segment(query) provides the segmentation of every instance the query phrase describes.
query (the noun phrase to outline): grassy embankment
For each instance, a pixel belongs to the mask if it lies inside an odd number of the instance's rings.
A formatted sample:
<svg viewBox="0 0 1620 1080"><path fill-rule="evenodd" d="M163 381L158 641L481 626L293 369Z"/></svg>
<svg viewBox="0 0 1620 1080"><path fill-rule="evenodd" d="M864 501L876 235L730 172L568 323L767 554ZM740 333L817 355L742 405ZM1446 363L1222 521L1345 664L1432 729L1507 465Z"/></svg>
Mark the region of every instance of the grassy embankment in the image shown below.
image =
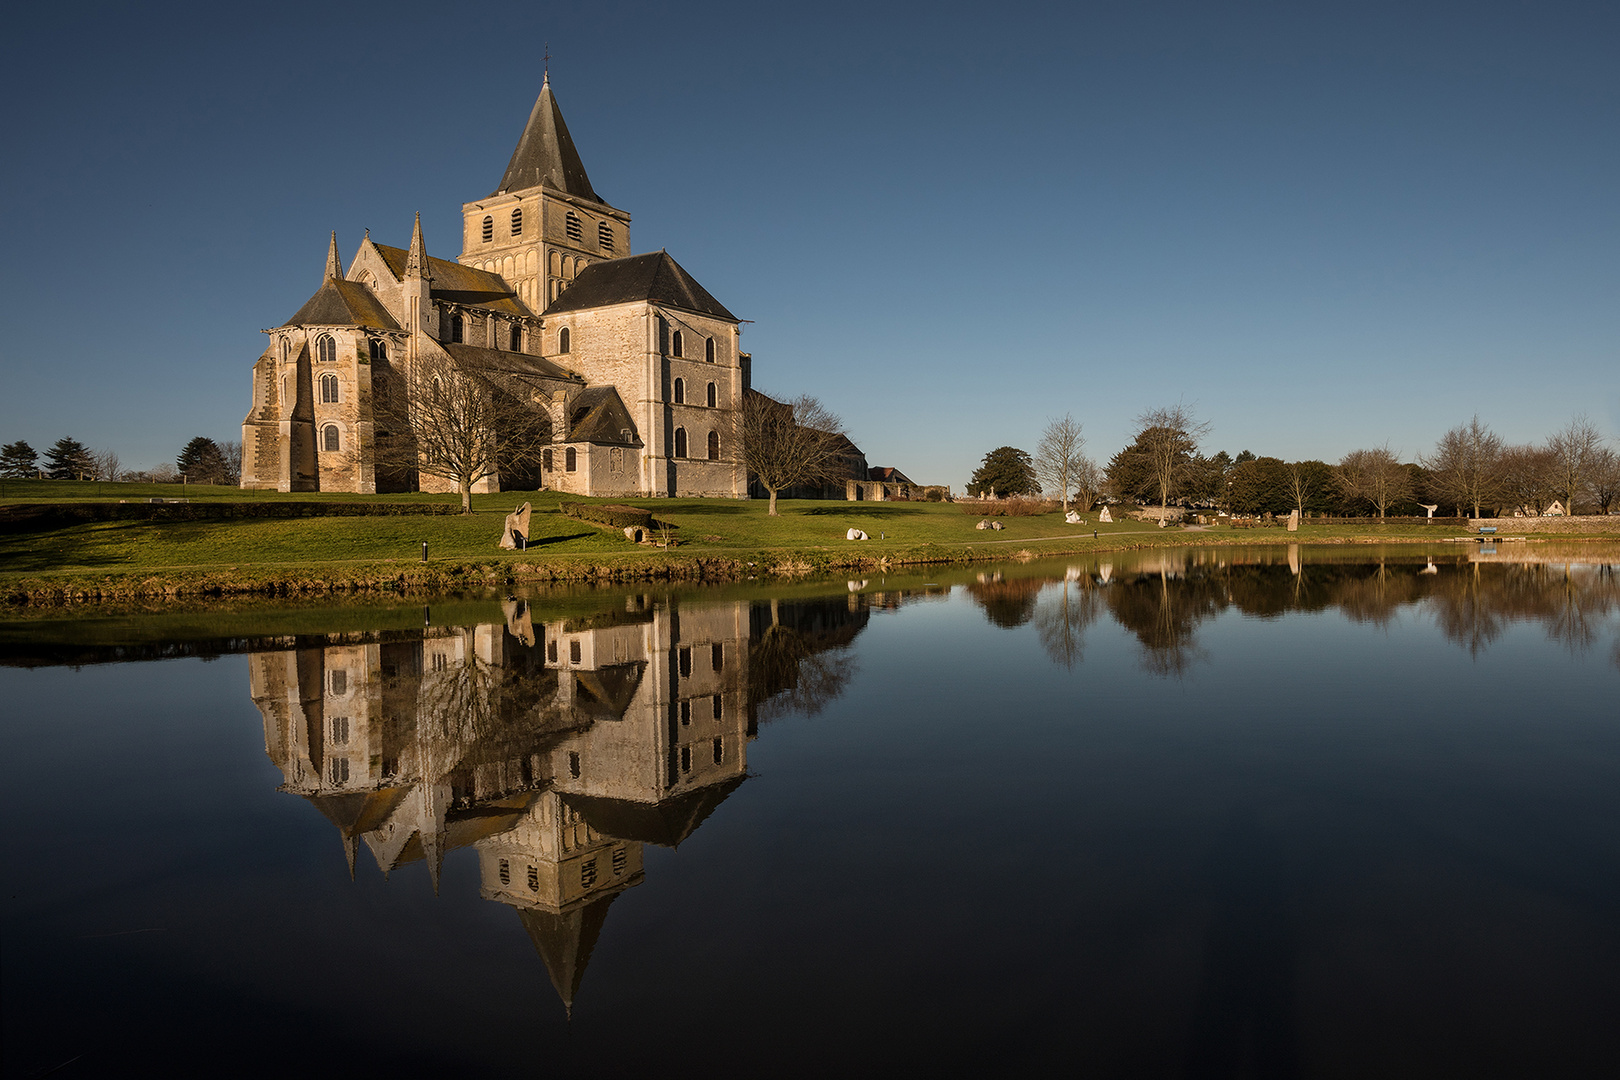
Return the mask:
<svg viewBox="0 0 1620 1080"><path fill-rule="evenodd" d="M1163 530L1132 521L1099 525L1091 512L1084 527L1065 525L1060 514L999 518L1003 531L975 531L978 516L957 504L782 501L780 517L770 518L763 500L628 499L674 525L678 545L670 551L631 545L620 533L564 517L557 511L563 495L510 493L474 496L474 515L304 518L215 521L100 521L39 530L0 533L0 590L12 603L170 595L486 588L517 581L676 578L714 579L912 564L980 561L1036 555L1179 544L1295 542L1314 543L1435 541L1458 533L1457 526L1395 525L1304 525L1296 535L1273 529ZM132 500L178 495L174 486L11 481L0 487L0 504ZM294 495L192 486L184 492L193 502L274 500L454 503L455 495L356 496L331 493ZM503 515L525 499L534 505L530 550L510 553L496 548ZM873 539L854 543L843 538L851 526L865 530ZM429 562L421 562L421 543L428 543Z"/></svg>

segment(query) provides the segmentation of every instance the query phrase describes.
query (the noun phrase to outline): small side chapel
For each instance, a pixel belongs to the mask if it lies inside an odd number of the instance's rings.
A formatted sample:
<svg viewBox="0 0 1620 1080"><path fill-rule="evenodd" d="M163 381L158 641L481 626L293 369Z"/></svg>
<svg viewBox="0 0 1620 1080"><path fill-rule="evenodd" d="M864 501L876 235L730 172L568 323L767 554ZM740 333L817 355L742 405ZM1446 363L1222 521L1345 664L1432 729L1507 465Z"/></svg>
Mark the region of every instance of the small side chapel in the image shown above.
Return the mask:
<svg viewBox="0 0 1620 1080"><path fill-rule="evenodd" d="M453 262L428 255L418 214L408 249L377 244L368 233L345 271L333 234L320 288L289 320L268 332L269 344L254 365L252 406L243 423L242 487L286 491L454 491L454 483L422 472L380 467L376 451L382 412L377 396L408 366L426 360L516 375L528 390L527 402L549 424L549 440L534 474L487 477L473 491L544 487L580 495L748 497L738 418L750 380L750 356L740 350L740 321L664 251L631 255L630 214L605 202L593 189L546 77L506 171L493 194L463 205L462 254Z"/></svg>

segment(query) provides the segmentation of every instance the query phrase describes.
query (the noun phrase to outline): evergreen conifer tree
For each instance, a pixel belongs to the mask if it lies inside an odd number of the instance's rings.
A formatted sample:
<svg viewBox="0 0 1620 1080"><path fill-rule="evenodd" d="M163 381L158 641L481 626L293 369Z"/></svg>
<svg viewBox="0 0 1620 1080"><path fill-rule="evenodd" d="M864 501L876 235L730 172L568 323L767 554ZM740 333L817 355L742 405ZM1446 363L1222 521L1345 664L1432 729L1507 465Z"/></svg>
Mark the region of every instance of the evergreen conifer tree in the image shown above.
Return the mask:
<svg viewBox="0 0 1620 1080"><path fill-rule="evenodd" d="M38 454L26 441L20 440L0 447L0 474L7 478L18 479L35 477L37 472Z"/></svg>
<svg viewBox="0 0 1620 1080"><path fill-rule="evenodd" d="M188 442L176 460L176 467L190 483L217 484L227 483L230 470L222 452L219 447L212 439L198 435Z"/></svg>
<svg viewBox="0 0 1620 1080"><path fill-rule="evenodd" d="M71 437L62 437L46 452L46 472L51 479L69 480L94 474L94 466L90 449Z"/></svg>

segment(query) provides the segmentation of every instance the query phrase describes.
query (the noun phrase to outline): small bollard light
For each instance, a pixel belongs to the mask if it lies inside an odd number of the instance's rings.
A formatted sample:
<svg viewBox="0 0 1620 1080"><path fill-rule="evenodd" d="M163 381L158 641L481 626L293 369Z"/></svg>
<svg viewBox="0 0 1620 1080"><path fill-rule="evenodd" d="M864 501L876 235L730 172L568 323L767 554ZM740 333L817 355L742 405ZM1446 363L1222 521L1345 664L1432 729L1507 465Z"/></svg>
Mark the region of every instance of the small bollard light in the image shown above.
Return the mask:
<svg viewBox="0 0 1620 1080"><path fill-rule="evenodd" d="M425 563L428 561L428 542L422 542L421 549L421 561Z"/></svg>
<svg viewBox="0 0 1620 1080"><path fill-rule="evenodd" d="M424 606L424 626L431 626L430 606Z"/></svg>

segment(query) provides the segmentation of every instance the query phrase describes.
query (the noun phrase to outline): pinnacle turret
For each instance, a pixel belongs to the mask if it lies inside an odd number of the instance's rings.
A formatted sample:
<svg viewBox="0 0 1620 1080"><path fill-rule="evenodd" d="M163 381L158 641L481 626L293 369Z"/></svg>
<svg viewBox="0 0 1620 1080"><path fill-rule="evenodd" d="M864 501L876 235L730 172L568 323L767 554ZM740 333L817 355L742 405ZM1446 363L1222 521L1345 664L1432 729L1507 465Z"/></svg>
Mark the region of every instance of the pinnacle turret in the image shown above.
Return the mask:
<svg viewBox="0 0 1620 1080"><path fill-rule="evenodd" d="M419 213L417 211L405 268L405 276L431 280L422 232Z"/></svg>
<svg viewBox="0 0 1620 1080"><path fill-rule="evenodd" d="M325 271L324 280L341 280L343 276L342 263L338 251L335 230L331 236Z"/></svg>

